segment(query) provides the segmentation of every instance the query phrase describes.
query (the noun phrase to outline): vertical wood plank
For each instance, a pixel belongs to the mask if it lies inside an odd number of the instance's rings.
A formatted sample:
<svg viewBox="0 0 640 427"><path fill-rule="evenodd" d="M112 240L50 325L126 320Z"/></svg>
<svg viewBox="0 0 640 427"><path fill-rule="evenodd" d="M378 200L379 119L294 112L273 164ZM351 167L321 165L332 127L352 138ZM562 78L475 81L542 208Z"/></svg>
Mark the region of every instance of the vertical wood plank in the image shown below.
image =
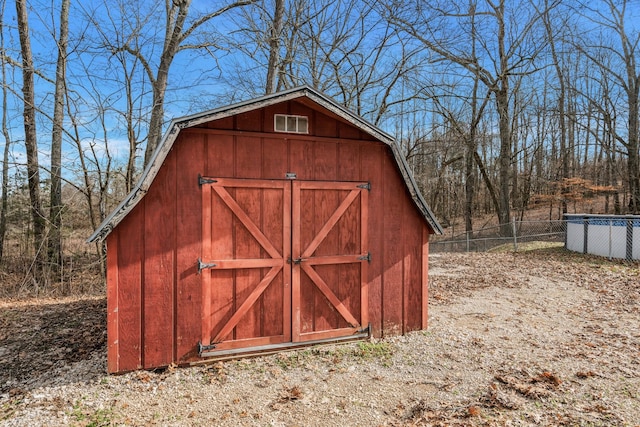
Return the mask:
<svg viewBox="0 0 640 427"><path fill-rule="evenodd" d="M298 238L300 247L300 252L294 252L294 258L300 258L313 239L319 226L316 221L316 211L315 200L313 192L307 189L301 189L299 193L300 217L297 218L301 226L295 234ZM317 330L315 322L318 316L316 313L316 288L312 281L304 271L300 267L299 299L300 297L300 333L307 333ZM294 263L294 271L298 267Z"/></svg>
<svg viewBox="0 0 640 427"><path fill-rule="evenodd" d="M214 129L233 130L234 124L234 118L233 116L229 116L224 118L212 121L205 124L203 125L208 128Z"/></svg>
<svg viewBox="0 0 640 427"><path fill-rule="evenodd" d="M283 307L285 295L284 294L284 271L281 271L272 282L265 290L262 296L262 303L260 316L262 320L262 336L269 336L282 335L284 332L284 327ZM264 234L277 250L281 254L283 254L283 230L284 190L280 188L276 189L269 189L263 190L261 207L263 222L262 230ZM263 249L261 253L261 258L269 258ZM269 271L265 268L262 273L261 278ZM283 267L288 267L283 260Z"/></svg>
<svg viewBox="0 0 640 427"><path fill-rule="evenodd" d="M168 365L173 361L174 323L174 269L175 231L176 163L175 150L168 155L145 198L145 215L144 228L145 232L144 295L144 368Z"/></svg>
<svg viewBox="0 0 640 427"><path fill-rule="evenodd" d="M422 289L421 324L422 329L427 329L428 325L428 311L429 289L428 266L429 268L429 234L428 227L423 223L422 230L422 257L421 262L422 272L421 279Z"/></svg>
<svg viewBox="0 0 640 427"><path fill-rule="evenodd" d="M238 135L236 139L235 177L245 179L256 179L262 177L262 143L261 138ZM261 296L243 317L235 329L235 338L238 339L258 337L262 335L262 307L264 303L264 296ZM236 193L236 200L257 226L264 231L261 212L263 205L263 194L261 190L253 189L245 189L237 188ZM236 270L235 276L236 308L241 305L268 271L262 272L258 269ZM244 226L239 221L235 221L236 226L235 231L236 258L261 258L261 246ZM259 114L253 115L251 120L262 120L262 111L258 110ZM262 129L262 122L259 129Z"/></svg>
<svg viewBox="0 0 640 427"><path fill-rule="evenodd" d="M343 142L338 144L338 153L337 157L338 169L338 180L343 181L361 181L360 172L360 144L352 142Z"/></svg>
<svg viewBox="0 0 640 427"><path fill-rule="evenodd" d="M422 221L417 211L414 207L408 195L405 198L404 218L403 225L404 263L403 267L404 273L404 294L403 333L421 329L422 303L422 283L421 279L422 269L421 265L422 243Z"/></svg>
<svg viewBox="0 0 640 427"><path fill-rule="evenodd" d="M312 141L304 140L297 140L293 139L289 141L289 172L297 173L297 180L314 180L314 152L313 148L314 144Z"/></svg>
<svg viewBox="0 0 640 427"><path fill-rule="evenodd" d="M107 369L109 373L114 373L119 371L119 327L118 318L119 314L118 309L118 265L119 261L118 256L118 231L116 230L107 237Z"/></svg>
<svg viewBox="0 0 640 427"><path fill-rule="evenodd" d="M361 134L360 130L353 126L349 124L341 122L338 122L338 135L340 138L351 139L360 139Z"/></svg>
<svg viewBox="0 0 640 427"><path fill-rule="evenodd" d="M332 190L307 190L302 193L307 195L308 199L313 200L313 210L310 215L306 214L306 220L310 223L303 222L305 228L303 232L304 237L303 253L307 252L307 248L318 232L336 210L343 198L347 196L348 192ZM308 300L313 306L313 331L320 331L334 329L346 325L345 321L327 300L323 293L315 285L310 284L311 295L303 295L303 300ZM340 265L319 265L314 267L319 276L327 283L329 287L338 298L344 298L344 292L341 292L340 273ZM319 256L334 255L339 253L340 223L345 224L342 217L316 249L312 256Z"/></svg>
<svg viewBox="0 0 640 427"><path fill-rule="evenodd" d="M361 163L361 144L352 142L347 142L338 144L338 175L340 180L347 181L360 181L362 172ZM368 283L369 285L368 272L369 262L365 261L359 264L354 272L354 279L358 286L351 291L360 297L359 303L360 317L362 327L368 327L369 318ZM360 193L358 226L360 235L359 248L359 252L363 254L369 252L368 241L368 208L369 190L362 190ZM355 266L341 266L341 268L351 269ZM357 234L353 237L357 242Z"/></svg>
<svg viewBox="0 0 640 427"><path fill-rule="evenodd" d="M361 254L369 253L369 236L368 232L369 214L369 190L362 190L360 197L361 204L360 207L360 244ZM367 327L369 322L369 310L368 289L369 285L368 280L368 270L370 261L363 261L360 265L360 275L359 279L360 285L361 319L361 324L363 327Z"/></svg>
<svg viewBox="0 0 640 427"><path fill-rule="evenodd" d="M383 335L400 335L402 331L403 319L403 255L402 231L403 211L406 194L402 191L398 191L405 186L396 170L395 162L389 149L384 158L382 173L385 177L384 186L384 230L385 234L383 256L384 263L383 272Z"/></svg>
<svg viewBox="0 0 640 427"><path fill-rule="evenodd" d="M342 255L348 255L361 254L361 227L360 223L361 217L361 201L360 196L363 191L360 191L357 197L352 203L342 216L336 225L335 229L338 234L337 254ZM352 263L333 266L338 272L338 277L336 280L336 288L334 292L352 314L360 321L361 319L361 288L360 273L361 263ZM348 327L348 325L342 317L340 317L339 327Z"/></svg>
<svg viewBox="0 0 640 427"><path fill-rule="evenodd" d="M203 280L209 281L210 298L208 302L210 306L209 322L211 326L209 331L202 330L207 336L206 340L210 341L224 325L233 313L234 272L226 270L220 271L206 270L203 274ZM212 189L208 188L208 197L207 201L211 215L209 228L210 233L203 236L204 241L209 240L210 248L209 259L232 259L234 251L234 246L232 230L233 226L232 213ZM207 135L205 148L206 152L206 175L213 177L235 177L235 137L231 135ZM231 194L235 194L232 189Z"/></svg>
<svg viewBox="0 0 640 427"><path fill-rule="evenodd" d="M290 182L284 187L283 198L283 232L283 246L282 250L283 260L283 305L282 309L283 321L283 329L284 341L292 341L292 318L295 314L292 308L292 271L291 266L288 261L292 256L292 198L293 190L292 185Z"/></svg>
<svg viewBox="0 0 640 427"><path fill-rule="evenodd" d="M235 240L235 259L261 258L261 246L247 229L240 221L236 219L234 232ZM262 230L261 206L262 202L261 189L251 189L237 188L235 198L237 203L253 222ZM261 273L259 269L237 269L236 273L235 284L236 289L235 302L236 309L242 305L261 280ZM236 327L235 334L235 339L254 338L261 335L260 308L260 299L248 310Z"/></svg>
<svg viewBox="0 0 640 427"><path fill-rule="evenodd" d="M209 188L211 211L211 221L209 238L211 247L209 260L222 259L233 259L235 254L234 227L233 214L216 192ZM210 269L202 273L210 275L210 298L209 303L211 307L211 325L210 338L216 335L231 317L235 309L234 300L235 289L234 282L235 273L231 270L220 270ZM235 189L228 189L232 197L235 193Z"/></svg>
<svg viewBox="0 0 640 427"><path fill-rule="evenodd" d="M256 109L258 110L253 110L239 114L235 117L236 121L236 129L243 131L251 131L258 132L262 130L262 109Z"/></svg>
<svg viewBox="0 0 640 427"><path fill-rule="evenodd" d="M291 293L291 311L292 323L291 327L292 331L292 342L300 342L301 324L301 298L300 294L301 290L301 269L298 264L292 263L291 284L292 288ZM296 181L292 181L292 186L292 241L292 257L295 258L301 255L301 191L300 187Z"/></svg>
<svg viewBox="0 0 640 427"><path fill-rule="evenodd" d="M291 201L292 191L290 182L288 182L280 194L281 199L280 222L281 244L280 248L283 258L283 268L276 282L281 288L279 294L269 288L265 293L265 312L271 307L282 307L279 314L280 322L275 322L281 327L284 341L291 341L291 291L291 267L286 260L291 257ZM288 143L282 138L263 138L262 168L263 178L268 179L283 179L288 171ZM269 120L273 120L274 111L270 113L265 111L265 129L269 124ZM275 214L277 207L267 208ZM264 330L266 334L273 332L268 327ZM275 232L276 225L274 217L272 231ZM265 327L272 320L265 318ZM274 305L276 301L280 301L279 305ZM270 123L271 129L273 128L273 122Z"/></svg>
<svg viewBox="0 0 640 427"><path fill-rule="evenodd" d="M144 307L142 299L143 295L143 258L145 242L144 227L145 200L143 199L123 220L114 231L119 236L117 240L118 266L118 335L119 352L118 368L119 372L139 369L143 367L142 357L143 349L143 315Z"/></svg>
<svg viewBox="0 0 640 427"><path fill-rule="evenodd" d="M261 138L241 136L236 136L236 158L235 177L243 179L256 179L262 177L262 147Z"/></svg>
<svg viewBox="0 0 640 427"><path fill-rule="evenodd" d="M189 356L195 356L196 344L202 337L202 275L197 274L197 259L203 255L203 217L205 208L202 194L207 190L198 186L198 174L204 174L204 136L194 133L184 133L174 147L176 152L178 169L176 184L176 252L176 281L177 285L176 302L176 349L175 360L182 360ZM210 240L206 251L210 253ZM206 213L210 216L210 210Z"/></svg>
<svg viewBox="0 0 640 427"><path fill-rule="evenodd" d="M324 181L335 181L337 177L337 145L333 142L324 142L315 142L313 149L314 169L314 179Z"/></svg>
<svg viewBox="0 0 640 427"><path fill-rule="evenodd" d="M203 346L207 346L211 344L212 330L213 326L212 311L212 283L211 272L205 271L198 272L202 284L201 293L201 315L200 342ZM202 226L202 248L200 258L202 262L206 263L213 258L212 253L212 223L213 219L212 206L212 197L213 189L208 185L201 186Z"/></svg>
<svg viewBox="0 0 640 427"><path fill-rule="evenodd" d="M318 136L325 137L337 137L337 120L329 117L319 112L314 112L314 119L312 128L313 130L313 134Z"/></svg>
<svg viewBox="0 0 640 427"><path fill-rule="evenodd" d="M262 170L263 178L268 179L284 179L287 171L288 173L287 144L283 138L264 138L263 143Z"/></svg>
<svg viewBox="0 0 640 427"><path fill-rule="evenodd" d="M368 266L368 291L369 321L372 326L374 336L378 337L382 335L383 300L382 285L382 280L384 260L383 246L386 236L384 228L383 215L385 205L384 194L384 181L385 177L382 173L386 146L385 148L380 142L360 145L362 175L359 180L371 182L371 189L368 195L370 209L368 213L368 246L372 259Z"/></svg>
<svg viewBox="0 0 640 427"><path fill-rule="evenodd" d="M214 135L206 135L206 168L205 175L215 177L234 177L235 151L234 137L231 135L223 135L218 134Z"/></svg>

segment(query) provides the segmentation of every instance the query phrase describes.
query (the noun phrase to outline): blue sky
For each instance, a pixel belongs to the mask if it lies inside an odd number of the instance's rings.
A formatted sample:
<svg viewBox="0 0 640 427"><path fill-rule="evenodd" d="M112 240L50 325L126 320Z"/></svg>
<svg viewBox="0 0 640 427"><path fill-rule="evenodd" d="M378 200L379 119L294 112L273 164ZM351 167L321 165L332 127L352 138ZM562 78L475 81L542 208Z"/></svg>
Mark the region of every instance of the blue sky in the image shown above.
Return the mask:
<svg viewBox="0 0 640 427"><path fill-rule="evenodd" d="M107 146L114 157L124 159L128 151L128 141L121 118L115 111L122 109L124 92L121 83L122 75L113 56L100 52L100 39L88 20L87 14L107 25L109 13L117 23L121 21L117 1L110 3L108 13L101 0L85 0L77 3L72 0L71 31L72 46L78 48L70 53L68 75L74 101L73 121L79 124L84 146L93 145L99 152ZM219 49L208 55L193 51L181 52L175 59L170 71L170 83L165 100L165 116L167 122L172 118L218 107L229 102L248 98L250 93L261 94L265 70L260 62L232 50ZM50 79L54 77L55 58L54 39L50 31L56 27L58 11L51 8L52 3L44 0L30 1L32 7L30 19L33 48L37 67ZM127 19L133 19L138 15L127 11L154 10L151 14L141 14L146 20L141 42L149 57L157 57L160 46L151 42L160 40L163 18L163 2L141 1L133 3L122 1ZM24 151L21 139L22 131L21 104L11 93L8 100L9 124L14 145L12 150L16 163L24 163ZM5 42L8 53L14 60L19 58L14 4L10 2L5 5ZM234 33L241 18L234 12L214 21L211 34L217 33L222 44L223 37ZM39 141L42 166L47 167L51 124L45 116L41 115L38 122ZM39 106L50 115L53 84L40 78L36 80ZM138 92L137 103L143 109L148 110L151 102L148 83L139 65L135 76L147 93ZM627 24L637 33L640 17L640 2L633 0L628 7L630 12ZM427 114L430 105L417 105L415 100L401 110L406 112L416 106L422 111L416 116L422 125L436 116ZM71 172L78 156L76 149L67 143L64 149L64 161ZM465 75L453 67L446 71L454 73L442 78L441 82L465 84ZM21 86L20 69L7 68L13 77L12 90L18 92ZM195 0L192 5L192 12L205 11L212 5L208 0ZM391 118L380 126L392 134L398 130L396 118ZM443 63L429 64L432 71L444 74ZM391 48L387 53L386 63L393 65L396 59ZM103 124L98 119L101 108L109 111ZM375 48L376 33L371 31L369 49ZM424 84L430 84L431 75L423 72ZM412 116L406 115L407 127L412 128ZM596 25L589 29L596 34L601 28ZM144 137L144 124L138 130ZM59 1L53 0L54 7L58 7ZM256 51L255 58L264 54ZM161 27L154 27L154 22Z"/></svg>

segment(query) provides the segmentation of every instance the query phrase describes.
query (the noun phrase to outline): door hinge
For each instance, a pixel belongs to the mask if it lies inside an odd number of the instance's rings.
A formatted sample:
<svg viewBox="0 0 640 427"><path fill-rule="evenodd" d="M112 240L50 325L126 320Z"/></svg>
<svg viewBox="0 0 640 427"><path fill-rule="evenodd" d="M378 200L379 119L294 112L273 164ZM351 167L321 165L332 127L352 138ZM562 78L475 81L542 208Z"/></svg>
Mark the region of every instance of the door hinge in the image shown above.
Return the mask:
<svg viewBox="0 0 640 427"><path fill-rule="evenodd" d="M371 186L370 182L368 182L363 184L357 185L357 188L365 189L369 191L371 190Z"/></svg>
<svg viewBox="0 0 640 427"><path fill-rule="evenodd" d="M203 177L199 174L198 177L198 185L201 186L205 184L210 184L215 183L218 181L216 180L211 178L207 178Z"/></svg>
<svg viewBox="0 0 640 427"><path fill-rule="evenodd" d="M358 256L358 260L362 261L366 261L371 262L371 254L372 253L368 252L366 254L359 257Z"/></svg>
<svg viewBox="0 0 640 427"><path fill-rule="evenodd" d="M371 335L371 323L367 323L369 324L365 327L364 327L357 331L358 335L359 334L367 333L370 337Z"/></svg>
<svg viewBox="0 0 640 427"><path fill-rule="evenodd" d="M199 257L197 261L198 270L198 274L201 274L202 270L216 267L217 265L214 263L203 263L201 259Z"/></svg>
<svg viewBox="0 0 640 427"><path fill-rule="evenodd" d="M200 357L204 351L207 351L215 349L217 343L215 343L208 345L202 345L202 341L198 341L198 353Z"/></svg>

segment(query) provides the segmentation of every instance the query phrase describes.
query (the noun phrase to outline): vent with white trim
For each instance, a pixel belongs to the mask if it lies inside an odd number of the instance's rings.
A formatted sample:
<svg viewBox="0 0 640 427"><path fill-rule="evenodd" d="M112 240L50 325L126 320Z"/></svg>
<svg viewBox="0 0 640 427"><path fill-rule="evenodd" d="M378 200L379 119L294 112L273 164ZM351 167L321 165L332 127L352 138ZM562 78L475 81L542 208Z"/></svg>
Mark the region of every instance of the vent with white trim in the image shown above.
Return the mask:
<svg viewBox="0 0 640 427"><path fill-rule="evenodd" d="M279 132L300 133L304 134L308 134L308 117L304 116L291 115L275 114L274 117L274 127L275 131Z"/></svg>

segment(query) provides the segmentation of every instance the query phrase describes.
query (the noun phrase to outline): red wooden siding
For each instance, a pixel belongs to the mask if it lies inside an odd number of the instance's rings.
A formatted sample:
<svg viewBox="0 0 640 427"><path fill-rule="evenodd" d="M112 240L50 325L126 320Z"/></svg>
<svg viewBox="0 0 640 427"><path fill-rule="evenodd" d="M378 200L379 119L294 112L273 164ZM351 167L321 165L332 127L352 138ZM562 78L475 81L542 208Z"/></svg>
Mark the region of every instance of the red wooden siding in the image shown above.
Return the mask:
<svg viewBox="0 0 640 427"><path fill-rule="evenodd" d="M179 149L175 150L177 167L176 184L176 195L180 195L176 206L176 284L177 288L175 314L176 323L175 327L176 341L174 360L178 360L194 350L193 344L200 339L201 332L198 326L200 324L201 292L201 283L194 260L201 256L201 239L197 237L202 235L201 225L202 219L200 194L193 190L194 182L197 182L199 172L204 170L205 158L205 136L196 134L185 134Z"/></svg>
<svg viewBox="0 0 640 427"><path fill-rule="evenodd" d="M174 335L173 331L175 310L174 303L175 299L176 211L176 157L175 152L168 156L153 185L145 197L144 233L145 237L144 254L143 323L144 321L143 364L145 368L166 365L173 361Z"/></svg>
<svg viewBox="0 0 640 427"><path fill-rule="evenodd" d="M331 289L350 312L360 315L363 310L375 336L396 334L427 327L427 264L429 230L407 191L389 147L326 111L320 111L300 102L291 101L182 130L146 195L108 236L108 293L109 371L116 372L197 359L197 343L202 339L203 297L213 303L209 321L212 328L229 320L231 313L214 307L237 306L266 275L269 268L215 271L209 278L217 283L203 296L203 275L197 275L197 260L206 250L226 251L229 256L265 258L265 250L228 209L216 202L212 204L210 231L202 223L203 201L198 175L226 178L268 180L283 180L287 172L297 173L297 181L369 181L371 189L366 195L369 210L366 214L367 251L371 253L371 263L338 265L335 269L319 265L313 267L326 283L346 283ZM234 338L284 336L289 339L291 331L283 331L283 317L292 310L291 301L282 300L283 287L288 280L283 270L233 330ZM267 225L283 221L273 216L284 202L274 189L255 190L236 188L228 192L281 251L283 236ZM301 295L313 295L292 303L300 303L301 333L347 326L343 317L329 305L308 274L300 272ZM313 239L346 192L317 190L303 195L300 200L301 218L301 247ZM339 255L364 250L364 240L354 246L345 229L361 236L359 208L354 204L345 211L338 231L330 232L318 248L317 255ZM274 113L309 115L309 135L273 133ZM210 232L214 235L223 231L234 234L234 247L215 247L217 240L203 243L203 234ZM365 275L365 301L355 297L361 270Z"/></svg>
<svg viewBox="0 0 640 427"><path fill-rule="evenodd" d="M142 298L144 231L143 227L144 213L144 206L140 205L109 235L107 243L110 253L116 252L118 269L108 271L108 281L111 288L109 296L116 292L117 298L117 304L109 304L109 313L112 319L117 319L117 323L108 323L108 332L109 346L117 346L117 371L138 369L143 367L142 363L143 347L142 324L143 309ZM118 286L113 286L116 281Z"/></svg>

